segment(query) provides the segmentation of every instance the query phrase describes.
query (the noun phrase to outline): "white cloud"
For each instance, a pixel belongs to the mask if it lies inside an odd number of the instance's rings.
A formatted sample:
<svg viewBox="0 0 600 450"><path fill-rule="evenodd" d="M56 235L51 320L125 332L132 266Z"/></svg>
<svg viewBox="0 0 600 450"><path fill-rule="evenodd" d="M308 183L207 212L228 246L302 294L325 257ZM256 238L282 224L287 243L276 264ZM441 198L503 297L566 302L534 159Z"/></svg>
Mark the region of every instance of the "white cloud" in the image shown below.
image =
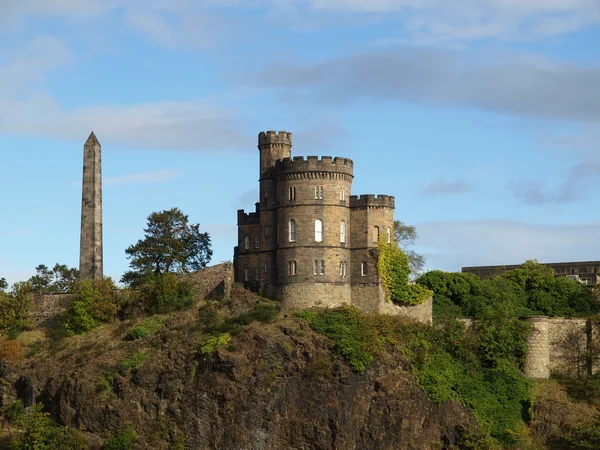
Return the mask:
<svg viewBox="0 0 600 450"><path fill-rule="evenodd" d="M473 186L471 184L458 180L451 181L438 178L426 184L421 190L421 194L425 196L450 195L464 193L472 190Z"/></svg>

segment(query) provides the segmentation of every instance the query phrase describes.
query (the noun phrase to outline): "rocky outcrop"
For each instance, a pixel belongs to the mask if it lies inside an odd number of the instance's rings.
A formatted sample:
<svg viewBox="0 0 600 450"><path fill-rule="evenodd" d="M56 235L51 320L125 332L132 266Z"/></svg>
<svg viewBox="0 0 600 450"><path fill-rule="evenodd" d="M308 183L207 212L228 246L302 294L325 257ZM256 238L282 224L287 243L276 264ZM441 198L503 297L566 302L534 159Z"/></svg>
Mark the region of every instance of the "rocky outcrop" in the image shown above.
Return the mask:
<svg viewBox="0 0 600 450"><path fill-rule="evenodd" d="M331 353L329 339L311 332L306 325L288 316L269 324L252 324L227 347L206 360L198 356L196 340L200 332L195 326L195 313L186 312L173 315L162 332L142 342L129 342L122 339L128 328L124 325L103 326L86 336L67 339L61 349L30 358L25 365L4 369L3 396L9 400L21 395L16 389L19 379L26 379L34 388L38 402L42 402L62 424L78 428L98 439L130 421L141 435L140 448L151 449L172 448L174 441L185 442L185 449L345 449L445 449L459 439L462 430L474 420L460 404L451 401L437 406L417 384L404 357L393 349L384 355L362 375L353 372L341 358ZM123 358L141 351L149 357L136 371L119 370L118 365Z"/></svg>

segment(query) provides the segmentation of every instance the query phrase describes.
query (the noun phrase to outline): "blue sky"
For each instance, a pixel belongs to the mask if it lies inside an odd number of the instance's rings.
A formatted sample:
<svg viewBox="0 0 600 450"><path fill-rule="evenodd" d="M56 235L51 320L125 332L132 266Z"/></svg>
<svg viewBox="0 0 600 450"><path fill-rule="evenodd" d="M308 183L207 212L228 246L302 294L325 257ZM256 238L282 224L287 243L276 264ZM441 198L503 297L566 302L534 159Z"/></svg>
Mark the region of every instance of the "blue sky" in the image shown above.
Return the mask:
<svg viewBox="0 0 600 450"><path fill-rule="evenodd" d="M593 0L145 0L25 0L0 2L0 276L12 282L29 278L37 264L78 266L82 146L92 129L103 146L105 273L117 280L129 265L123 250L140 238L149 213L177 206L212 236L215 263L231 259L236 241L236 209L253 210L258 188L257 133L271 129L292 131L295 155L324 155L352 157L355 164L354 194L383 193L396 196L396 218L416 226L419 234L416 250L426 255L428 269L459 270L462 266L519 263L532 258L543 261L600 260L596 234L600 229L600 210L594 203L600 180L600 2Z"/></svg>

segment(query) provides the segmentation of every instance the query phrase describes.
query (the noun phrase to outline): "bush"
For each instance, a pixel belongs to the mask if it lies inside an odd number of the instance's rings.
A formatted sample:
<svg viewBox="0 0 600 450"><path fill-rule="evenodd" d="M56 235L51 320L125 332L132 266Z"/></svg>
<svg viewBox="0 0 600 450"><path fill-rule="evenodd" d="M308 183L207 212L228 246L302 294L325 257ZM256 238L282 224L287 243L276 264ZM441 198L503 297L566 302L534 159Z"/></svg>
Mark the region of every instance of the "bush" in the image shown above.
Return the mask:
<svg viewBox="0 0 600 450"><path fill-rule="evenodd" d="M131 450L138 436L132 425L126 425L118 430L116 434L105 441L103 449L106 450Z"/></svg>
<svg viewBox="0 0 600 450"><path fill-rule="evenodd" d="M30 328L32 324L29 314L33 300L33 296L30 283L15 283L10 293L0 292L0 334L11 332L11 337L15 338L14 334L20 332L21 330Z"/></svg>
<svg viewBox="0 0 600 450"><path fill-rule="evenodd" d="M4 409L3 414L10 424L14 426L21 427L25 426L26 414L26 410L22 400L18 400L8 407Z"/></svg>
<svg viewBox="0 0 600 450"><path fill-rule="evenodd" d="M85 333L96 327L100 322L108 322L114 320L121 307L121 297L119 292L113 281L109 278L92 282L88 281L79 282L73 286L73 297L63 317L63 324L68 334L72 335Z"/></svg>
<svg viewBox="0 0 600 450"><path fill-rule="evenodd" d="M198 344L199 344L198 350L200 355L203 357L207 357L212 355L222 348L226 347L230 343L232 338L229 333L225 333L215 336L202 336L199 340Z"/></svg>
<svg viewBox="0 0 600 450"><path fill-rule="evenodd" d="M147 318L127 333L125 338L128 340L135 340L140 339L151 336L158 332L166 322L167 318L163 316L154 316Z"/></svg>
<svg viewBox="0 0 600 450"><path fill-rule="evenodd" d="M22 347L17 341L13 340L7 340L9 341L0 342L0 361L15 362L22 360L24 356Z"/></svg>
<svg viewBox="0 0 600 450"><path fill-rule="evenodd" d="M165 273L157 275L146 276L140 288L140 295L147 311L151 313L165 313L190 307L193 302L193 286L189 281L181 280L177 275L170 273Z"/></svg>
<svg viewBox="0 0 600 450"><path fill-rule="evenodd" d="M119 364L119 370L123 373L130 373L136 371L144 362L148 360L148 355L142 352L138 352L122 360Z"/></svg>
<svg viewBox="0 0 600 450"><path fill-rule="evenodd" d="M54 422L47 413L42 412L43 405L39 404L26 410L22 426L24 430L22 434L16 436L11 442L11 450L56 450L54 449L76 450L76 448L68 447L64 444L68 443L66 436L65 429Z"/></svg>

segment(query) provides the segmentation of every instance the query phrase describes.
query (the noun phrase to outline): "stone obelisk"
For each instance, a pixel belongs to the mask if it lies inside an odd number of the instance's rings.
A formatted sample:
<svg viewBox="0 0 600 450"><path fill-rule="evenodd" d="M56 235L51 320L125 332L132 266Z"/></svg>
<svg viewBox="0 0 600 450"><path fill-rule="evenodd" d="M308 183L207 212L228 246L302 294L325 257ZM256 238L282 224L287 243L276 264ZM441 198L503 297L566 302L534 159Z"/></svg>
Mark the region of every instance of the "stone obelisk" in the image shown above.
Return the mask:
<svg viewBox="0 0 600 450"><path fill-rule="evenodd" d="M101 145L92 131L84 146L82 197L81 231L80 250L80 279L95 281L103 278L103 247L102 224L102 182L101 159Z"/></svg>

